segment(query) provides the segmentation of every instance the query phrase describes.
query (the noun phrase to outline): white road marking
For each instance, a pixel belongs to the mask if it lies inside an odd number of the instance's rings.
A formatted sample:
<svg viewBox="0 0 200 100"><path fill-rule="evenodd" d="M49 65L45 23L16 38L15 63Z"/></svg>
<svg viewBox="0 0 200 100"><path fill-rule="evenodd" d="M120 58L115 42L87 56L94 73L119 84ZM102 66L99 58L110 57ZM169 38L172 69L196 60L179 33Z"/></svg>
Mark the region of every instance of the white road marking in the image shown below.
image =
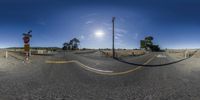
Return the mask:
<svg viewBox="0 0 200 100"><path fill-rule="evenodd" d="M74 60L70 60L72 61L47 61L44 63L53 63L57 64L70 63L76 63L81 66L89 69L97 71L104 72L108 73L109 71L109 73L114 71L102 70L93 68L83 64L81 62ZM97 65L96 63L95 67Z"/></svg>
<svg viewBox="0 0 200 100"><path fill-rule="evenodd" d="M139 66L135 68L125 71L120 72L116 72L107 70L102 70L93 68L83 64L81 62L74 60L70 60L72 61L46 61L46 63L54 63L58 64L67 63L75 63L79 65L83 68L87 70L98 74L109 75L118 75L127 74L131 72L135 71L143 67L141 66ZM155 57L154 55L152 58L151 58L146 62L143 64L145 65L152 61Z"/></svg>
<svg viewBox="0 0 200 100"><path fill-rule="evenodd" d="M166 55L159 54L158 56L157 54L157 58L166 58Z"/></svg>
<svg viewBox="0 0 200 100"><path fill-rule="evenodd" d="M153 57L148 60L146 60L148 61L143 64L145 65L152 61L155 57L154 55Z"/></svg>
<svg viewBox="0 0 200 100"><path fill-rule="evenodd" d="M83 64L78 61L75 61L76 63L83 67L96 71L107 73L112 73L114 71L102 70L93 68Z"/></svg>

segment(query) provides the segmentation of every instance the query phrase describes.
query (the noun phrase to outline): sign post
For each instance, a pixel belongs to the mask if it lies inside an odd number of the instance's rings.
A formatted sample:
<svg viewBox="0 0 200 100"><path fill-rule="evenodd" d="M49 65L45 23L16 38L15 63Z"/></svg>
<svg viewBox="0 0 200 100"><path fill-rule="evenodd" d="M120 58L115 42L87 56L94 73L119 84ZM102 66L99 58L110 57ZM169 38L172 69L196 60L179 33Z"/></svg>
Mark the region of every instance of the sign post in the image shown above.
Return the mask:
<svg viewBox="0 0 200 100"><path fill-rule="evenodd" d="M25 62L29 62L30 50L30 46L29 41L30 43L30 38L33 36L29 33L33 32L31 30L27 33L23 33L24 49L25 57L24 63Z"/></svg>
<svg viewBox="0 0 200 100"><path fill-rule="evenodd" d="M6 53L5 57L7 60L8 56L8 53L6 49Z"/></svg>
<svg viewBox="0 0 200 100"><path fill-rule="evenodd" d="M113 17L112 20L113 27L112 34L113 32L112 36L113 34L112 39L112 52L113 56L111 57L115 58L115 54L114 41L115 38L114 33L114 27L115 17Z"/></svg>

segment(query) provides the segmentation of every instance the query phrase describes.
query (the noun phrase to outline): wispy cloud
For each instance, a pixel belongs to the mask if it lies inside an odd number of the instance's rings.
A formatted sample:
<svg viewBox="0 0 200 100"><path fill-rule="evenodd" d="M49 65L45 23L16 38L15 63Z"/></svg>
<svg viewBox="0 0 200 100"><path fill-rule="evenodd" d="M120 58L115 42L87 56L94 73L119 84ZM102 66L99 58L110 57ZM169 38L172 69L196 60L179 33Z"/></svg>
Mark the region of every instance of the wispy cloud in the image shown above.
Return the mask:
<svg viewBox="0 0 200 100"><path fill-rule="evenodd" d="M81 18L88 18L93 17L99 14L95 13L91 13L80 17Z"/></svg>
<svg viewBox="0 0 200 100"><path fill-rule="evenodd" d="M103 25L107 27L109 27L113 25L110 23L105 23L104 21Z"/></svg>
<svg viewBox="0 0 200 100"><path fill-rule="evenodd" d="M121 38L125 35L120 33L115 33L115 39L120 40L121 40Z"/></svg>
<svg viewBox="0 0 200 100"><path fill-rule="evenodd" d="M127 30L119 28L115 28L115 32L118 33L124 34L128 32ZM112 30L111 26L109 29L108 27L108 30Z"/></svg>
<svg viewBox="0 0 200 100"><path fill-rule="evenodd" d="M137 39L139 35L139 33L135 33L134 35L134 39Z"/></svg>
<svg viewBox="0 0 200 100"><path fill-rule="evenodd" d="M120 40L128 31L124 29L119 28L115 28L115 39ZM108 30L112 30L112 28L108 28Z"/></svg>
<svg viewBox="0 0 200 100"><path fill-rule="evenodd" d="M122 37L124 35L120 33L116 33L115 36L120 37Z"/></svg>
<svg viewBox="0 0 200 100"><path fill-rule="evenodd" d="M125 18L121 17L117 18L119 19L119 21L123 23L124 21L125 23Z"/></svg>
<svg viewBox="0 0 200 100"><path fill-rule="evenodd" d="M86 21L85 24L91 24L95 22L91 20L90 20L88 21Z"/></svg>
<svg viewBox="0 0 200 100"><path fill-rule="evenodd" d="M127 33L127 30L118 28L117 28L114 30L118 33L122 33L123 34Z"/></svg>
<svg viewBox="0 0 200 100"><path fill-rule="evenodd" d="M80 35L78 38L81 40L84 40L85 38L85 36L84 35Z"/></svg>
<svg viewBox="0 0 200 100"><path fill-rule="evenodd" d="M45 26L46 24L46 22L42 21L38 22L39 25Z"/></svg>
<svg viewBox="0 0 200 100"><path fill-rule="evenodd" d="M121 39L119 37L115 36L115 39L117 40Z"/></svg>
<svg viewBox="0 0 200 100"><path fill-rule="evenodd" d="M127 44L126 43L125 44L123 40L119 39L117 39L116 44L116 48L127 48Z"/></svg>

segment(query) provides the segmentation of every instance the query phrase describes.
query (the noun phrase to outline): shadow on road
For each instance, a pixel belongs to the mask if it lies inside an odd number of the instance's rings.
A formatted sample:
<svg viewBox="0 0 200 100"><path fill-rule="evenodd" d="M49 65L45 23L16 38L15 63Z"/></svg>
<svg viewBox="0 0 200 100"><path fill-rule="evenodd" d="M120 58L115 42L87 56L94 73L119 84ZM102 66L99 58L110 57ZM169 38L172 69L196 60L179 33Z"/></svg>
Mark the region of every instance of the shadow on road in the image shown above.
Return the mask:
<svg viewBox="0 0 200 100"><path fill-rule="evenodd" d="M123 63L125 63L131 65L141 66L146 67L157 67L169 65L177 63L187 59L189 58L187 58L176 61L163 64L154 64L156 65L150 64L152 65L146 64L139 64L131 62L128 62L124 60L118 58L114 58L114 59Z"/></svg>
<svg viewBox="0 0 200 100"><path fill-rule="evenodd" d="M163 64L154 64L156 65L150 64L152 65L146 64L139 64L131 62L128 62L122 59L118 58L115 57L114 59L123 63L125 63L131 65L141 66L146 67L159 67L173 64L183 61L192 57L196 54L194 53L197 53L198 50L195 51L195 52L191 54L191 56L186 58L175 61Z"/></svg>

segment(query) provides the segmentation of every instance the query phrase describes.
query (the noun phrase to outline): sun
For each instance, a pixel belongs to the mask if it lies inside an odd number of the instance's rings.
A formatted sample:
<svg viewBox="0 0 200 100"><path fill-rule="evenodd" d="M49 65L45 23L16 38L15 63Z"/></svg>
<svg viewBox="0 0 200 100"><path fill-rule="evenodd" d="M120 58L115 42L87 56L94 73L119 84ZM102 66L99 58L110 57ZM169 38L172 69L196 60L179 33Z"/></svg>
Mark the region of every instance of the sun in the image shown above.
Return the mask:
<svg viewBox="0 0 200 100"><path fill-rule="evenodd" d="M99 30L95 32L95 36L99 38L100 38L104 36L104 32L100 30Z"/></svg>

